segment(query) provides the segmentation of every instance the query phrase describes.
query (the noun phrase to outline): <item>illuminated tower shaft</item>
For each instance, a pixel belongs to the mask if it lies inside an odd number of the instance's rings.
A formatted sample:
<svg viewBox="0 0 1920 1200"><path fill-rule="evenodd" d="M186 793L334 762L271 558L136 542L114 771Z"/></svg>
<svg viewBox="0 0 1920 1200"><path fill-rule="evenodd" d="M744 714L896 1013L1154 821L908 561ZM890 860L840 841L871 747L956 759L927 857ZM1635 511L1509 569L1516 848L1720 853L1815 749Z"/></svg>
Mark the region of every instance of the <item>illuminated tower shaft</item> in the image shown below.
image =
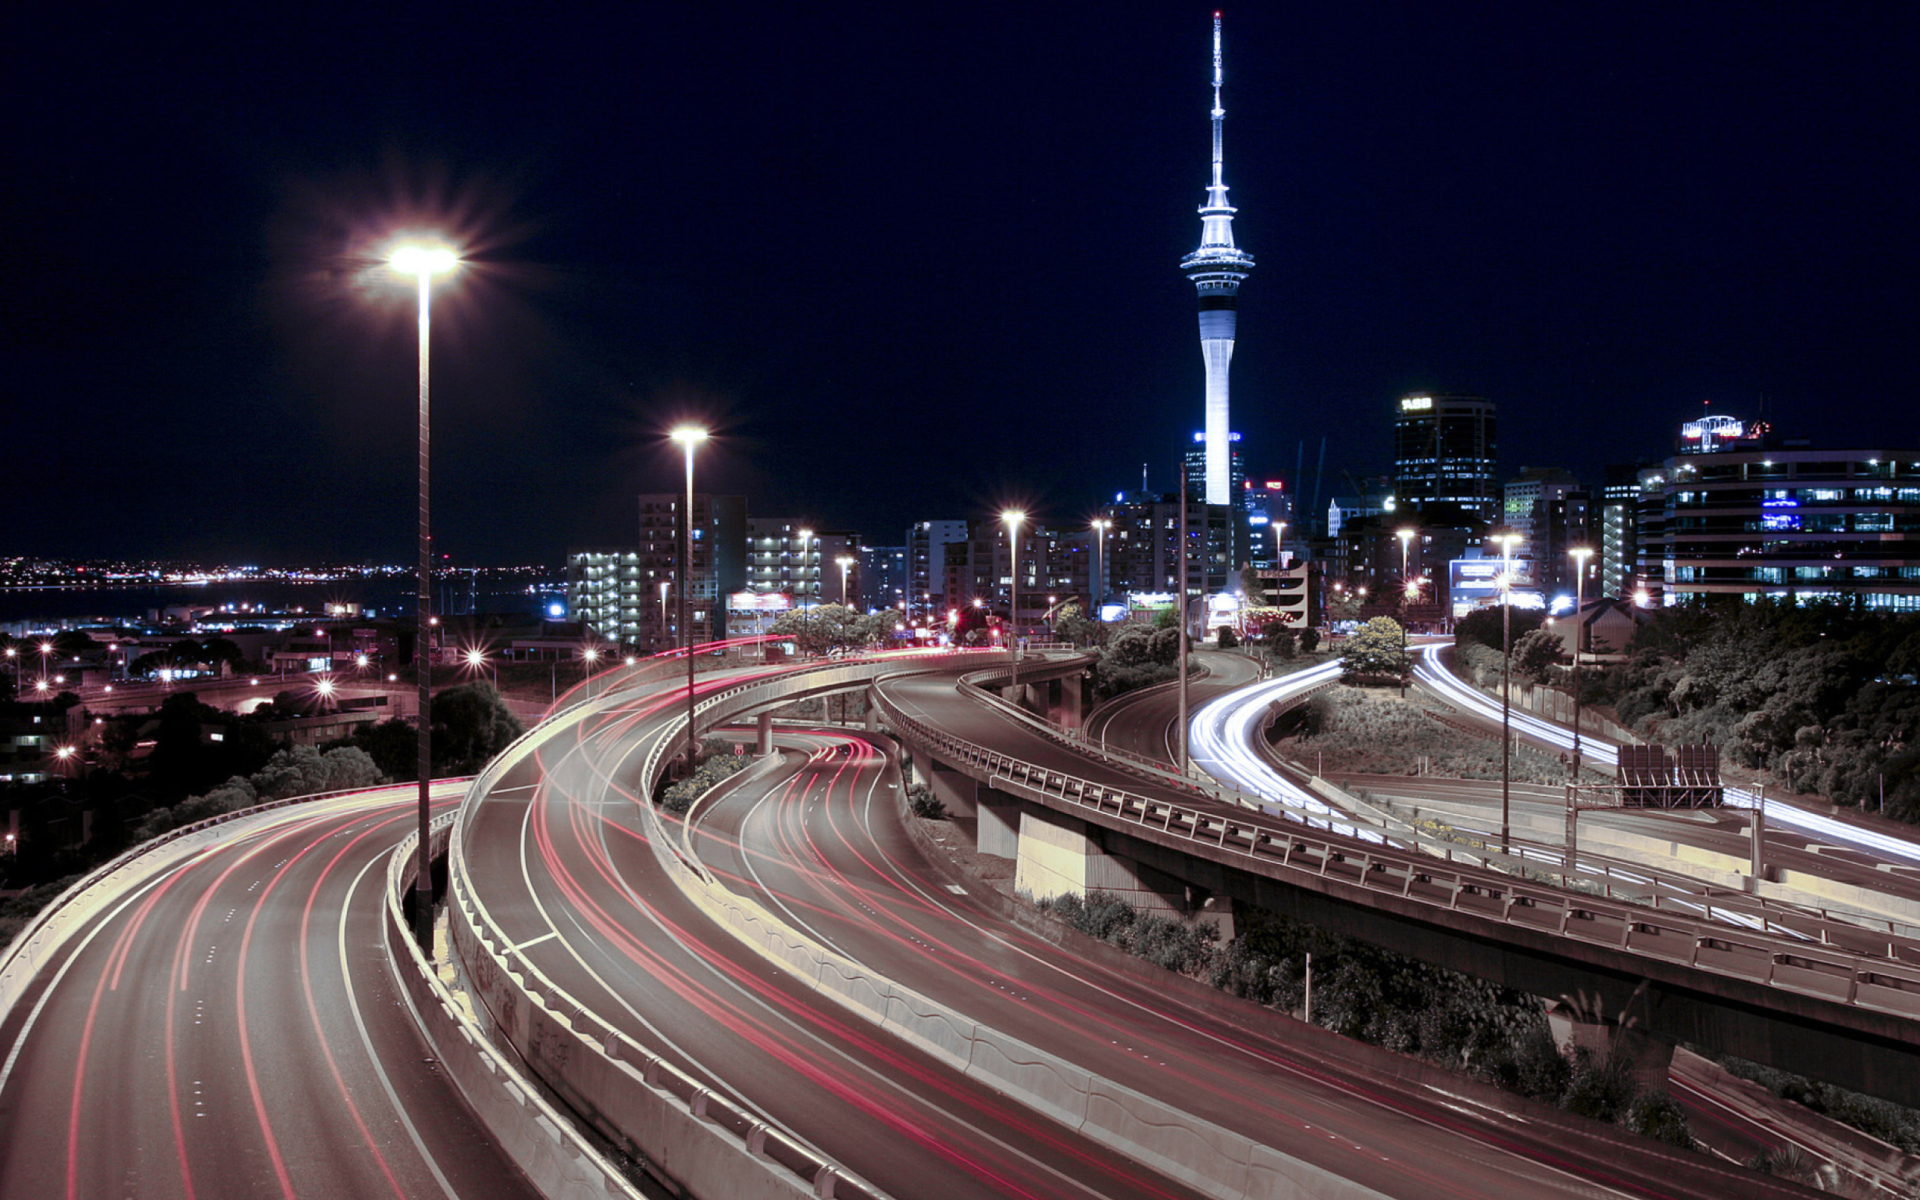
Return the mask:
<svg viewBox="0 0 1920 1200"><path fill-rule="evenodd" d="M1237 289L1254 264L1251 256L1235 247L1232 231L1234 208L1228 202L1223 176L1222 131L1224 112L1221 103L1222 65L1220 13L1215 13L1213 42L1212 173L1206 203L1198 209L1203 223L1201 246L1181 260L1181 270L1197 285L1200 338L1206 370L1205 433L1206 454L1205 501L1209 504L1231 503L1228 379L1235 338Z"/></svg>

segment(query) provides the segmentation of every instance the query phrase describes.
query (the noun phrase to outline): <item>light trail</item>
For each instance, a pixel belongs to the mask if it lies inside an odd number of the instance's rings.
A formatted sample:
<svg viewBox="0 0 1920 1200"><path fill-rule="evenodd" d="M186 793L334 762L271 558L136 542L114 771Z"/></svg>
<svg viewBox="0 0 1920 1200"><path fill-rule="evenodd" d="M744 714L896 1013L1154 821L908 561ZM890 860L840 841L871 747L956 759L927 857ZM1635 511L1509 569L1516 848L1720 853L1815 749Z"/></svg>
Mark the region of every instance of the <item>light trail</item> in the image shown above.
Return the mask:
<svg viewBox="0 0 1920 1200"><path fill-rule="evenodd" d="M1333 681L1341 674L1341 663L1335 661L1235 691L1206 703L1190 718L1190 760L1210 777L1258 798L1287 805L1327 818L1330 829L1335 823L1362 840L1384 842L1380 831L1357 823L1356 816L1331 806L1314 793L1289 781L1253 749L1254 739L1261 736L1259 726L1271 704Z"/></svg>
<svg viewBox="0 0 1920 1200"><path fill-rule="evenodd" d="M1763 811L1768 825L1793 829L1819 839L1920 865L1920 845L1909 839L1864 829L1805 809L1778 798L1766 799ZM1439 644L1420 647L1415 667L1415 678L1454 707L1497 722L1502 708L1490 697L1464 683L1438 662ZM1524 735L1570 753L1573 747L1573 731L1522 712L1511 712L1512 726ZM1617 766L1617 746L1589 733L1581 737L1582 754ZM1760 797L1744 788L1725 788L1728 807L1752 809Z"/></svg>

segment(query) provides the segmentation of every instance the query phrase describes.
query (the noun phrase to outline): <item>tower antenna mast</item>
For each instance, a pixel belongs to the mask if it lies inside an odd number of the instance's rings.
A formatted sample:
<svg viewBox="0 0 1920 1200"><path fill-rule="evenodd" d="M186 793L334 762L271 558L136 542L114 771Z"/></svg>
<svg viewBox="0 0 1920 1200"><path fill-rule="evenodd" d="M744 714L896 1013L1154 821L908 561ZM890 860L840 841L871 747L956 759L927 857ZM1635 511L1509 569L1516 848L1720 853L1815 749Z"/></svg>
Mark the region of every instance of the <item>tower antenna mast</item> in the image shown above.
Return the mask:
<svg viewBox="0 0 1920 1200"><path fill-rule="evenodd" d="M1198 210L1203 220L1201 245L1181 260L1181 269L1197 288L1199 304L1199 330L1206 372L1204 438L1205 448L1205 503L1224 506L1232 501L1230 478L1231 452L1228 394L1228 377L1236 330L1237 288L1255 263L1251 255L1235 247L1232 230L1234 207L1229 203L1223 173L1223 62L1221 13L1214 13L1212 72L1212 147L1211 178L1206 201Z"/></svg>

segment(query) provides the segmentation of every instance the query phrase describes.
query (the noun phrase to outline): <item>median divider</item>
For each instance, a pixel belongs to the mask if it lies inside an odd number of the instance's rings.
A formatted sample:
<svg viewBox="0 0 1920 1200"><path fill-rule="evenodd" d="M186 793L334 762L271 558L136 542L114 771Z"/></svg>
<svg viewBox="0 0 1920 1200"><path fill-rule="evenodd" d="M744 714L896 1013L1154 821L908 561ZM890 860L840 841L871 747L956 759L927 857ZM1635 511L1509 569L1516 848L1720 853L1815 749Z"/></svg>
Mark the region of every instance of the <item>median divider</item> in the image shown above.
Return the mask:
<svg viewBox="0 0 1920 1200"><path fill-rule="evenodd" d="M510 1159L548 1200L639 1200L641 1193L518 1071L511 1060L492 1047L476 1024L464 1013L414 939L403 908L403 897L412 889L417 873L417 834L404 840L389 858L384 927L386 947L404 999L443 1072ZM452 824L453 813L434 822L436 839Z"/></svg>
<svg viewBox="0 0 1920 1200"><path fill-rule="evenodd" d="M447 923L451 954L463 971L473 1005L472 1019L443 1003L438 1011L457 1017L461 1030L448 1044L507 1047L470 1074L480 1100L469 1099L499 1137L521 1148L536 1186L555 1198L636 1194L613 1190L606 1155L594 1163L580 1152L591 1145L572 1125L583 1121L676 1195L724 1200L797 1200L801 1197L888 1200L880 1191L736 1100L701 1083L574 999L501 933L467 875L463 843L468 818L502 776L539 750L546 737L635 698L631 694L593 698L564 710L516 742L491 762L450 824ZM403 921L388 931L396 959L409 943ZM685 726L673 725L663 736L663 744L683 744ZM514 1058L525 1075L490 1077ZM568 1138L565 1150L542 1150L538 1139ZM418 981L445 999L437 978ZM437 1020L433 1007L422 1003L425 1026ZM541 1088L558 1099L535 1107ZM596 1170L608 1190L594 1192ZM403 976L419 973L402 958Z"/></svg>
<svg viewBox="0 0 1920 1200"><path fill-rule="evenodd" d="M1100 1077L1059 1056L984 1025L935 1000L877 974L820 944L754 901L727 889L672 849L675 841L650 804L642 806L648 841L662 867L689 898L743 944L852 1013L892 1033L999 1092L1121 1154L1201 1192L1225 1200L1379 1200L1380 1194L1117 1082Z"/></svg>

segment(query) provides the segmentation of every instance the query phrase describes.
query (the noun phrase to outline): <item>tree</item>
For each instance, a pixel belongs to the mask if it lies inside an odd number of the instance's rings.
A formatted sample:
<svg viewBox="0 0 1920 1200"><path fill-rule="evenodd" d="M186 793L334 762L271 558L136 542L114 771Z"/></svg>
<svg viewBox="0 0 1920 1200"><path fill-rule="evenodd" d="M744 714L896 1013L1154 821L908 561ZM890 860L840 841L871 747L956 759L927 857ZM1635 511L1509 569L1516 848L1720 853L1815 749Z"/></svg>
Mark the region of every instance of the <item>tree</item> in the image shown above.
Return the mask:
<svg viewBox="0 0 1920 1200"><path fill-rule="evenodd" d="M1402 625L1391 617L1379 616L1366 621L1348 640L1342 660L1344 676L1349 680L1381 679L1399 681L1410 668L1411 655L1404 647L1404 631Z"/></svg>
<svg viewBox="0 0 1920 1200"><path fill-rule="evenodd" d="M1501 607L1497 605L1477 610L1460 619L1455 626L1456 642L1476 642L1502 652L1507 649L1503 643L1504 631ZM1546 614L1538 609L1513 608L1511 614L1511 636L1516 642L1527 633L1543 626Z"/></svg>
<svg viewBox="0 0 1920 1200"><path fill-rule="evenodd" d="M1511 668L1514 674L1536 685L1546 684L1551 676L1550 668L1561 663L1563 657L1561 641L1557 634L1543 628L1533 630L1516 639L1513 646L1513 660Z"/></svg>
<svg viewBox="0 0 1920 1200"><path fill-rule="evenodd" d="M1062 606L1055 618L1054 631L1057 638L1076 646L1089 647L1097 645L1103 639L1104 629L1101 623L1085 615L1079 604L1070 601Z"/></svg>
<svg viewBox="0 0 1920 1200"><path fill-rule="evenodd" d="M499 695L490 682L483 680L446 689L434 696L432 742L436 775L475 773L524 731L524 726Z"/></svg>
<svg viewBox="0 0 1920 1200"><path fill-rule="evenodd" d="M1299 648L1302 653L1312 653L1317 650L1321 637L1318 629L1308 625L1299 631Z"/></svg>
<svg viewBox="0 0 1920 1200"><path fill-rule="evenodd" d="M384 775L396 781L410 781L418 779L418 737L416 724L396 718L381 722L361 724L355 728L352 737L334 745L352 745L365 752Z"/></svg>
<svg viewBox="0 0 1920 1200"><path fill-rule="evenodd" d="M792 640L804 653L815 655L862 647L869 643L878 627L855 610L841 604L823 604L808 610L789 610L776 619L770 631L773 636ZM887 637L892 635L893 617L889 614L879 614L884 617Z"/></svg>

